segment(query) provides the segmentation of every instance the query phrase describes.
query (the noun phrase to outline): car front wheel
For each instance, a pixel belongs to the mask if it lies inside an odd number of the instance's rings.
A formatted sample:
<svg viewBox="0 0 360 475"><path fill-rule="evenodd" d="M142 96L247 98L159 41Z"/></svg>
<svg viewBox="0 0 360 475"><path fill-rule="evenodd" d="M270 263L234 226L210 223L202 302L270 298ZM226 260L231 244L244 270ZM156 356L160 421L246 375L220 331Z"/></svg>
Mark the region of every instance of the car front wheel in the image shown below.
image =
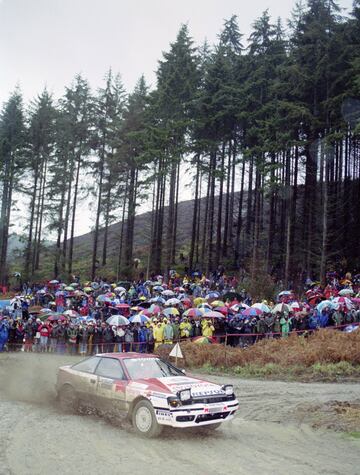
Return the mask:
<svg viewBox="0 0 360 475"><path fill-rule="evenodd" d="M138 434L144 437L150 438L159 436L162 431L163 427L157 422L154 410L150 402L145 400L141 400L135 405L132 415L132 422L133 426Z"/></svg>

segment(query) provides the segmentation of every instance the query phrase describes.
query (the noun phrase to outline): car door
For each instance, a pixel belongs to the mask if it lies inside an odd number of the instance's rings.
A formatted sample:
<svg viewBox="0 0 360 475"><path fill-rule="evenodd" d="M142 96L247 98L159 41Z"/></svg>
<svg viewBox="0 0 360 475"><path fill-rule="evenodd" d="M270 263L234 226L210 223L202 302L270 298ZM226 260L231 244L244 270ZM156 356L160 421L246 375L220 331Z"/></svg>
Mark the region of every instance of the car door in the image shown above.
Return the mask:
<svg viewBox="0 0 360 475"><path fill-rule="evenodd" d="M128 382L123 369L119 360L115 358L107 357L102 357L97 367L95 373L98 379L97 378L96 392L97 404L101 409L113 411L127 411L125 398L126 386Z"/></svg>
<svg viewBox="0 0 360 475"><path fill-rule="evenodd" d="M79 399L80 400L87 403L93 404L95 403L97 386L98 377L95 373L96 368L99 363L101 358L97 356L87 358L87 359L79 363L72 366L71 371L73 374L72 380Z"/></svg>

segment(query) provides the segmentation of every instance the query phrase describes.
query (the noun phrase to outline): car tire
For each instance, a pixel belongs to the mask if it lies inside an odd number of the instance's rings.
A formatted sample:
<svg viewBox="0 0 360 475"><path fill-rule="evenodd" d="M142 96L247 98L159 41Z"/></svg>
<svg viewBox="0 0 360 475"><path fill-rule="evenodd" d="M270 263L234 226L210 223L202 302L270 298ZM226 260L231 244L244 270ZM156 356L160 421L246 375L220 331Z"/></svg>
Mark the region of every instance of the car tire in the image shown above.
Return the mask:
<svg viewBox="0 0 360 475"><path fill-rule="evenodd" d="M158 436L161 434L163 427L162 425L158 424L154 410L152 405L149 401L145 400L140 400L135 406L132 413L132 424L136 432L141 436L147 438L153 438Z"/></svg>
<svg viewBox="0 0 360 475"><path fill-rule="evenodd" d="M60 390L58 395L58 399L60 407L64 412L71 413L75 412L78 408L78 402L77 398L76 393L73 387L68 384L65 384Z"/></svg>

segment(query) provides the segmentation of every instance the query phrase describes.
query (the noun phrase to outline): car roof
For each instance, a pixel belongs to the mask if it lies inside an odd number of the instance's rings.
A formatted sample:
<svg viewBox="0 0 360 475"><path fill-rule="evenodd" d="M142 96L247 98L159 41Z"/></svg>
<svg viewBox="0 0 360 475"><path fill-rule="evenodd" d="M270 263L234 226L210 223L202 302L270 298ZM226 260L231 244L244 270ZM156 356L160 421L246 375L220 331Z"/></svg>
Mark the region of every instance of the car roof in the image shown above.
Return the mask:
<svg viewBox="0 0 360 475"><path fill-rule="evenodd" d="M99 356L109 358L115 358L121 360L121 359L132 358L158 358L158 355L142 353L130 352L127 352L123 353L108 353L96 354L96 356Z"/></svg>

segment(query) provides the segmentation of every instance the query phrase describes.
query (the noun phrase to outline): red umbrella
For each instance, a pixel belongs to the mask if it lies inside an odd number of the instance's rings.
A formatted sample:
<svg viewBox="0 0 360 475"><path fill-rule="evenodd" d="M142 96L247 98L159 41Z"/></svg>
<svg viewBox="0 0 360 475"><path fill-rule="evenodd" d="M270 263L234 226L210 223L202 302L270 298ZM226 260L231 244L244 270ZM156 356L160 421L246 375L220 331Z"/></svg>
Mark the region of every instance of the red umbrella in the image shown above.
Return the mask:
<svg viewBox="0 0 360 475"><path fill-rule="evenodd" d="M184 307L186 308L190 308L192 307L192 303L190 299L186 298L181 301Z"/></svg>

